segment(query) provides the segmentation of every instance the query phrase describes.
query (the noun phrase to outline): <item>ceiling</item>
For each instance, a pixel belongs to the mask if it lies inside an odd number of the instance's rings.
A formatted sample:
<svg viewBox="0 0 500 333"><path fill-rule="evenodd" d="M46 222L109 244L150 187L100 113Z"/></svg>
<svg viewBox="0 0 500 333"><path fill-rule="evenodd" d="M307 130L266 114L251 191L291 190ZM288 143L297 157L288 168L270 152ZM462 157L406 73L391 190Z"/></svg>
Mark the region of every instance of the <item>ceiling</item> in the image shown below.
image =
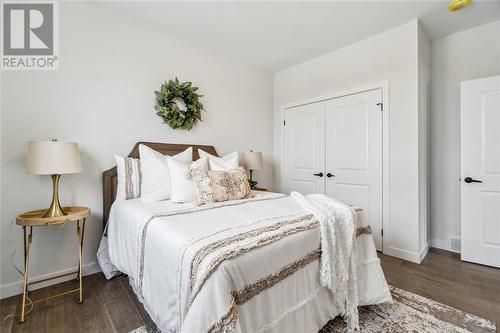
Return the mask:
<svg viewBox="0 0 500 333"><path fill-rule="evenodd" d="M436 1L334 1L326 2L304 1L282 1L268 2L260 1L236 2L212 1L194 2L159 2L118 1L105 3L114 10L126 12L138 18L147 20L170 34L235 58L251 66L270 72L276 72L310 59L346 46L375 35L418 18L431 39L437 38L489 22L500 18L500 0L488 1L474 1L471 6L453 14L447 10L448 1L434 0Z"/></svg>

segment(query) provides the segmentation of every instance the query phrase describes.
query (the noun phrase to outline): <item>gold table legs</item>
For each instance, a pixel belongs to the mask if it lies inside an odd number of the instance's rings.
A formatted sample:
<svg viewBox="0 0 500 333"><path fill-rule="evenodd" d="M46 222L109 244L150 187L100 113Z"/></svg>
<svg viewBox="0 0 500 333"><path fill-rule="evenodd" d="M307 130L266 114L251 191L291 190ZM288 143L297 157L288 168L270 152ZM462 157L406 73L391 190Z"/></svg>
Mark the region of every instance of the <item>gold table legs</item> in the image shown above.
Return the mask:
<svg viewBox="0 0 500 333"><path fill-rule="evenodd" d="M24 273L23 294L21 308L21 318L19 322L21 323L25 322L25 314L26 300L28 284L28 278L29 258L29 251L32 240L32 234L33 226L28 227L30 228L28 237L27 238L26 226L23 226L24 253Z"/></svg>
<svg viewBox="0 0 500 333"><path fill-rule="evenodd" d="M30 282L28 282L29 268L29 256L30 246L32 242L33 227L29 225L29 234L27 233L26 226L23 226L24 252L24 279L22 299L20 311L20 318L19 323L22 323L26 321L26 307L31 305L32 306L37 303L61 296L78 292L79 295L77 303L79 304L83 303L83 289L82 266L83 247L85 226L85 218L83 218L80 226L80 220L77 220L78 253L79 261L77 271L61 274L53 277ZM41 299L33 301L28 298L28 287L35 284L46 281L77 273L77 278L79 284L78 288Z"/></svg>
<svg viewBox="0 0 500 333"><path fill-rule="evenodd" d="M85 219L83 219L83 222L81 228L80 225L80 220L77 220L77 235L79 239L79 247L78 251L79 255L79 264L77 274L77 278L79 282L79 299L78 303L80 304L83 303L83 292L82 265L82 255L83 245L85 226Z"/></svg>

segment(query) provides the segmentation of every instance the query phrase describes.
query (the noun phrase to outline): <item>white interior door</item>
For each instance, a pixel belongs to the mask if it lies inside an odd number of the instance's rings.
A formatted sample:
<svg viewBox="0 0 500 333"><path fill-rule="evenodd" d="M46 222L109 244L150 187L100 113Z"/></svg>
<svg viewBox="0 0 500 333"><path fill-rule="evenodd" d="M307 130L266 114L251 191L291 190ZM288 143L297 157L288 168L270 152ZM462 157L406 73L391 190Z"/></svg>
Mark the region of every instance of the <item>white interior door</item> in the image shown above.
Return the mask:
<svg viewBox="0 0 500 333"><path fill-rule="evenodd" d="M461 259L492 266L500 267L500 76L461 82L461 226Z"/></svg>
<svg viewBox="0 0 500 333"><path fill-rule="evenodd" d="M326 102L325 117L326 155L326 195L353 206L361 207L364 211L368 222L371 226L377 250L382 251L382 158L382 109L380 103L382 103L382 93L381 89L366 92L333 99Z"/></svg>
<svg viewBox="0 0 500 333"><path fill-rule="evenodd" d="M284 143L284 165L283 190L286 194L292 191L297 191L303 194L324 193L324 111L325 103L321 102L292 108L285 110Z"/></svg>

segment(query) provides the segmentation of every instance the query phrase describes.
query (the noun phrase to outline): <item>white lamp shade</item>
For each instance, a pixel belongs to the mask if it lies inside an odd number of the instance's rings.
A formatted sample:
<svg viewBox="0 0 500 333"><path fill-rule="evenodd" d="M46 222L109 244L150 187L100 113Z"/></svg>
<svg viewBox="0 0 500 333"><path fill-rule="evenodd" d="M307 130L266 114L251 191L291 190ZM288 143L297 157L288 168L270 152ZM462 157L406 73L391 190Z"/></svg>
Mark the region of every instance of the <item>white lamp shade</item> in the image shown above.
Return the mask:
<svg viewBox="0 0 500 333"><path fill-rule="evenodd" d="M263 168L262 152L247 152L246 153L242 153L242 163L244 167L248 170L258 170Z"/></svg>
<svg viewBox="0 0 500 333"><path fill-rule="evenodd" d="M26 161L26 172L30 174L50 175L57 174L77 173L81 171L81 165L79 147L77 143L69 143L54 141L33 141L28 143L28 147Z"/></svg>

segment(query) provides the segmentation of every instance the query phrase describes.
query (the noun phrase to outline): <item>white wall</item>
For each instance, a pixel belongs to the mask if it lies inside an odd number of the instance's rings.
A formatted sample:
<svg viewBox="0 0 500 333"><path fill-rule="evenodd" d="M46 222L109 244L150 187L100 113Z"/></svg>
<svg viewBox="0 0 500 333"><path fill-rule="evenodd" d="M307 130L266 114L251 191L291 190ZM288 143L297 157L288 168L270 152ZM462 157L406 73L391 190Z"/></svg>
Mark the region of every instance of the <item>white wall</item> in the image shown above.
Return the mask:
<svg viewBox="0 0 500 333"><path fill-rule="evenodd" d="M418 21L413 21L402 26L336 51L303 63L275 74L274 81L274 106L276 175L279 176L280 168L282 120L281 115L282 107L287 104L387 80L389 81L389 101L384 101L389 106L390 118L389 122L390 132L389 148L390 160L390 179L389 220L384 222L384 252L419 262L420 254L423 250L419 242L419 163L418 60ZM276 187L280 189L280 180L278 176ZM391 225L388 231L386 227L387 222Z"/></svg>
<svg viewBox="0 0 500 333"><path fill-rule="evenodd" d="M251 149L264 152L265 169L255 173L260 185L267 188L274 183L272 165L272 75L249 68L220 55L178 41L151 25L108 9L95 2L85 3L61 2L60 7L60 71L48 71L2 72L1 167L2 184L1 203L1 271L0 280L2 297L21 291L20 277L11 264L11 256L15 249L15 263L22 268L22 244L21 229L13 224L16 214L48 206L51 195L50 177L25 175L24 162L27 141L54 138L78 142L82 153L82 173L62 176L61 195L63 205L89 205L93 212L87 224L84 256L87 272L95 271L96 251L102 229L101 172L113 166L113 153L126 155L136 142L141 140L162 142L212 144L221 155L236 150L247 151ZM206 111L203 115L203 121L190 132L169 129L154 112L154 92L162 82L176 76L183 81L191 81L200 88ZM30 275L36 277L76 267L77 257L74 225L59 231L36 229L34 235Z"/></svg>
<svg viewBox="0 0 500 333"><path fill-rule="evenodd" d="M431 244L436 247L450 249L450 238L460 238L460 130L460 81L468 80L500 74L500 20L432 41L431 46L431 143Z"/></svg>

